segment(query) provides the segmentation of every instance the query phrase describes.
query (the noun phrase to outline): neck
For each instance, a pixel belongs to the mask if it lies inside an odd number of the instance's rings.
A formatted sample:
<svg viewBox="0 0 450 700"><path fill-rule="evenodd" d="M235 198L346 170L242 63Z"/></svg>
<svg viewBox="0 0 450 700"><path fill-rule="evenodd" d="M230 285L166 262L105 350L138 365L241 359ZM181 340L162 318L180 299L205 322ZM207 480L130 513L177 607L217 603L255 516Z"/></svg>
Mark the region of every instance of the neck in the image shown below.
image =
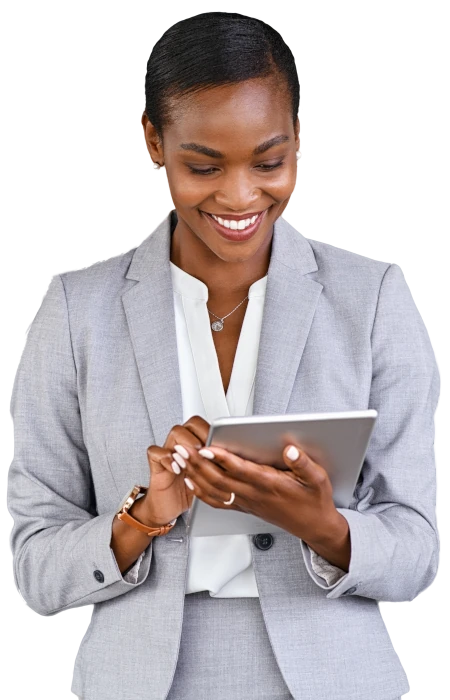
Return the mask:
<svg viewBox="0 0 450 700"><path fill-rule="evenodd" d="M217 301L219 305L223 304L227 309L232 302L238 303L248 294L249 286L267 274L269 266L273 233L273 227L265 242L260 247L254 256L247 260L230 262L222 260L179 219L171 236L171 246L170 261L189 274L201 280L208 287L210 303Z"/></svg>

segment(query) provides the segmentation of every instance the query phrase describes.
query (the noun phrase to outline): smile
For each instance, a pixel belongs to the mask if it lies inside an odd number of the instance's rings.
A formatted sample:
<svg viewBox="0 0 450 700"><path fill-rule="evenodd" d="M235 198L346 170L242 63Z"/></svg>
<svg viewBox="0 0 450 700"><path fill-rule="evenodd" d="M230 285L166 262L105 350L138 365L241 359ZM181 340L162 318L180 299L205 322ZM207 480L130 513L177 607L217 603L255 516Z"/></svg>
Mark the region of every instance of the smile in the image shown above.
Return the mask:
<svg viewBox="0 0 450 700"><path fill-rule="evenodd" d="M205 216L216 231L224 238L230 241L244 241L248 240L256 233L260 226L270 207L247 218L235 219L227 219L204 211L200 212Z"/></svg>
<svg viewBox="0 0 450 700"><path fill-rule="evenodd" d="M228 219L222 218L211 213L210 216L220 223L223 226L232 230L243 230L247 228L256 221L259 214L256 214L250 218L237 220L233 219Z"/></svg>

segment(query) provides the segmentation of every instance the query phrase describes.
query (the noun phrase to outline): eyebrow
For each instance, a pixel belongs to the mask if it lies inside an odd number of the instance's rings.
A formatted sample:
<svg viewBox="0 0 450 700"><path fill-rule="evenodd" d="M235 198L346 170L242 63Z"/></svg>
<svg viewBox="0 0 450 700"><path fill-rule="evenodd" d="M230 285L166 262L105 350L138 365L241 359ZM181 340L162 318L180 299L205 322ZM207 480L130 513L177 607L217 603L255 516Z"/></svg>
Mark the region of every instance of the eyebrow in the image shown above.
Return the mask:
<svg viewBox="0 0 450 700"><path fill-rule="evenodd" d="M203 145L192 142L188 143L179 144L181 149L193 151L200 153L212 158L225 158L224 154L219 151ZM280 134L260 144L253 150L252 155L258 155L268 150L272 147L290 140L289 136L284 134Z"/></svg>

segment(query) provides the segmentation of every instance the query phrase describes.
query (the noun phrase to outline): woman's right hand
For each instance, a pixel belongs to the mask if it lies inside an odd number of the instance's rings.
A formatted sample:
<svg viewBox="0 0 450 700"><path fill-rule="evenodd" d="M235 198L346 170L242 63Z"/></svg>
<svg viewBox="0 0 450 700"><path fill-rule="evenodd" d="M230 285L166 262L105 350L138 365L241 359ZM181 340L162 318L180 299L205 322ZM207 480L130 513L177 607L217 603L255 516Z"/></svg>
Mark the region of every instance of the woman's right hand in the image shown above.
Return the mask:
<svg viewBox="0 0 450 700"><path fill-rule="evenodd" d="M176 461L172 455L176 452L174 448L177 444L192 446L198 449L205 446L210 426L208 422L198 415L190 417L183 425L175 425L170 431L163 447L152 445L147 448L147 456L150 468L150 476L149 487L144 497L140 499L140 512L145 518L145 524L156 527L166 524L190 508L194 495L192 490L187 487L183 477L184 469L180 466L180 474L176 474L172 468L172 462Z"/></svg>

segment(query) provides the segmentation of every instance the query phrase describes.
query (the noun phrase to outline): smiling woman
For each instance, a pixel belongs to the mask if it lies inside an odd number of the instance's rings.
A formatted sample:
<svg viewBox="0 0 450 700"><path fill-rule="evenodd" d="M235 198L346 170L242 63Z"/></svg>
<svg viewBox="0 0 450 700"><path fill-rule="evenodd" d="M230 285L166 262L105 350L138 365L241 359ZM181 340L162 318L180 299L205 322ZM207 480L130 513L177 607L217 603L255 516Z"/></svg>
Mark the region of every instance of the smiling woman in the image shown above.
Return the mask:
<svg viewBox="0 0 450 700"><path fill-rule="evenodd" d="M433 419L439 395L439 373L430 340L400 267L306 238L282 217L295 186L300 143L299 85L294 56L277 31L260 20L235 13L209 12L177 22L156 42L147 65L145 110L141 119L146 147L154 164L164 165L174 207L140 245L114 258L55 276L31 326L14 385L11 407L15 428L15 453L9 476L8 506L15 521L11 539L16 584L29 606L43 616L93 603L93 614L76 659L71 691L85 700L397 700L410 686L382 619L377 601L410 601L433 582L437 569L439 545L435 513ZM299 445L284 446L285 470L250 462L213 445L204 450L211 421L219 416L377 409L379 415L350 508L336 508L328 473ZM279 528L274 534L186 537L186 520L194 495L213 507L253 513Z"/></svg>
<svg viewBox="0 0 450 700"><path fill-rule="evenodd" d="M196 276L212 257L227 263L224 269L229 274L230 294L236 293L233 281L240 278L240 272L245 266L247 279L250 283L266 272L269 264L269 248L274 221L284 212L296 190L298 179L296 151L300 151L300 118L292 122L289 93L280 87L280 76L274 75L206 89L182 98L178 109L171 112L185 115L165 128L163 137L159 137L154 126L144 114L142 121L145 143L151 159L165 167L170 196L179 217L173 240L173 263L180 263L181 241L193 240L189 246L195 254L196 267L188 270ZM267 211L263 223L260 218L244 236L232 235L232 222L249 218ZM203 214L213 215L231 223L213 227ZM245 241L247 245L229 245L237 241ZM285 108L274 110L274 102ZM195 140L186 141L187 136L194 136ZM205 277L205 284L211 281Z"/></svg>
<svg viewBox="0 0 450 700"><path fill-rule="evenodd" d="M174 235L175 263L180 239L188 230L197 237L196 252L199 267L214 253L214 257L227 262L230 273L238 273L244 264L248 269L247 275L260 274L261 266L268 268L268 244L272 236L273 223L281 215L288 203L296 182L296 151L299 147L299 121L292 119L286 83L274 74L263 78L255 78L207 89L179 99L179 110L185 109L186 116L165 129L163 138L159 136L145 113L142 119L149 151L153 159L165 163L170 187L179 218L179 223ZM230 224L234 220L244 220L266 213L242 234L240 228ZM212 215L226 222L217 226L211 225ZM195 135L195 141L186 142L187 135ZM235 241L245 241L247 245L234 246ZM285 107L274 111L274 103ZM189 109L183 107L189 100Z"/></svg>
<svg viewBox="0 0 450 700"><path fill-rule="evenodd" d="M153 161L166 166L168 181L178 218L172 241L172 262L204 282L209 288L211 304L221 311L239 297L244 289L267 272L274 222L286 208L296 183L296 152L300 146L298 112L300 91L294 58L279 34L262 22L230 13L206 13L171 27L157 44L148 62L146 84L146 108L142 118L147 147ZM224 285L227 290L227 299L223 293Z"/></svg>

